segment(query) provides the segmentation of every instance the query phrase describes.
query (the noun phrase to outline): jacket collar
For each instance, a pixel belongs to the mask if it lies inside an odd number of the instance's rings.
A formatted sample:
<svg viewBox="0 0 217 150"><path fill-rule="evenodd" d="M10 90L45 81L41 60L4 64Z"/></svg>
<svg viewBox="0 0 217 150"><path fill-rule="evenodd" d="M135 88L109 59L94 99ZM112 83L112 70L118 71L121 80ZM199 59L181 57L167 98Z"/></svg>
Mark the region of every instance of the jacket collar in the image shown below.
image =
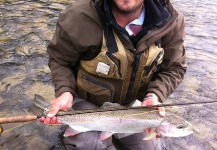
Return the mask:
<svg viewBox="0 0 217 150"><path fill-rule="evenodd" d="M160 2L161 1L155 0L146 0L144 1L145 11L145 20L143 26L147 27L148 26L161 26L165 24L166 20L168 20L171 16L169 12L167 10L165 6L164 8ZM108 22L112 22L113 25L120 27L115 20L111 8L112 10L112 0L102 0L101 2L101 6L100 6L102 10L102 13L106 13L105 14L107 18L106 18Z"/></svg>
<svg viewBox="0 0 217 150"><path fill-rule="evenodd" d="M141 32L135 37L133 41L132 41L135 46L138 41L139 41L141 37L145 35L150 31L161 27L170 19L171 15L163 5L157 0L146 0L144 1L145 11L145 18ZM112 25L114 29L119 31L123 33L129 37L129 35L126 30L119 25L116 22L111 9L112 9L112 0L101 0L96 3L96 8L97 6L100 10L101 11L97 13L102 13L99 15L103 16L103 17L106 22L106 24L108 24Z"/></svg>

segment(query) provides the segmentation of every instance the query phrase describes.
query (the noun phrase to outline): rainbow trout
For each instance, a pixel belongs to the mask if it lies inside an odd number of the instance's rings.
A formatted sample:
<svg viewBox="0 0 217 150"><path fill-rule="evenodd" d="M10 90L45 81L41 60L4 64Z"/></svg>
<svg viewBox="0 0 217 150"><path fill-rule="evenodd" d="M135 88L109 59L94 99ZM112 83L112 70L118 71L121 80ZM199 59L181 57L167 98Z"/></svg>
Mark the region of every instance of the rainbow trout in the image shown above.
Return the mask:
<svg viewBox="0 0 217 150"><path fill-rule="evenodd" d="M117 106L117 103L114 107L111 103L105 103L108 105L112 105L111 107L103 107L98 109L86 110L70 110L66 112L60 111L57 113L57 117L62 123L70 126L70 128L67 128L64 136L73 136L82 132L93 131L101 131L101 135L100 139L102 140L106 139L115 133L125 133L129 135L135 133L143 132L147 129L152 128L152 132L143 140L149 140L156 136L157 133L161 134L164 137L180 137L187 136L193 133L192 126L189 122L178 116L167 111L165 117L161 117L158 115L158 111L151 108L145 107L133 107L129 108L125 106ZM35 100L34 105L44 111L45 111L43 115L46 115L51 107L49 103L40 96L36 96Z"/></svg>

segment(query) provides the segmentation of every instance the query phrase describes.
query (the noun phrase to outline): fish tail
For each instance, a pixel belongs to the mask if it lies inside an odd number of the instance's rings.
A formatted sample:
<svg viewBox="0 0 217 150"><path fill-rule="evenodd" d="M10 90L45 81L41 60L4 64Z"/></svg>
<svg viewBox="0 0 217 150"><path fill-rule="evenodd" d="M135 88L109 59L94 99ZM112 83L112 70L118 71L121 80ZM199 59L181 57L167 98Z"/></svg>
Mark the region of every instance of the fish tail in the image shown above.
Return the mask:
<svg viewBox="0 0 217 150"><path fill-rule="evenodd" d="M47 115L47 114L51 108L51 104L48 102L50 101L48 101L41 96L36 94L35 93L35 98L34 98L32 107L30 107L29 111L37 116L42 116Z"/></svg>

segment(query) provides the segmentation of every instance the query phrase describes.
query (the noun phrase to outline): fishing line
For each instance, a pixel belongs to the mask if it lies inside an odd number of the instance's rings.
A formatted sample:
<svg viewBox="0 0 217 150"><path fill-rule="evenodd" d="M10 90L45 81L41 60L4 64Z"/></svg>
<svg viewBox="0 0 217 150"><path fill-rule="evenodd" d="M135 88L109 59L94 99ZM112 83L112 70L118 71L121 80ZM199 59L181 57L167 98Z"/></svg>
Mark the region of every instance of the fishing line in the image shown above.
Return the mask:
<svg viewBox="0 0 217 150"><path fill-rule="evenodd" d="M145 107L151 107L149 108L154 107L166 107L175 106L179 107L177 106L181 107L182 105L182 107L190 105L206 104L217 103L217 101L205 101L201 102L197 102L183 103L179 103L165 104L154 105L148 106L142 106Z"/></svg>
<svg viewBox="0 0 217 150"><path fill-rule="evenodd" d="M0 127L2 128L2 132L0 132L0 134L7 132L8 132L15 129L27 124L33 122L31 121L23 123L22 124L6 130L5 131L1 125ZM61 126L64 124L47 124L45 125L56 126Z"/></svg>
<svg viewBox="0 0 217 150"><path fill-rule="evenodd" d="M6 130L2 130L4 131L1 133L0 134L7 132L11 131L12 130L20 127L29 123L31 122L24 122L26 123L22 123L22 124L11 128Z"/></svg>
<svg viewBox="0 0 217 150"><path fill-rule="evenodd" d="M146 106L141 106L144 107L148 108L159 107L166 107L165 110L171 110L179 108L188 107L190 106L188 105L201 105L205 104L216 103L217 101L209 101L205 102L198 102L194 103L196 102L187 103L179 104L181 103L177 104L178 103L170 104L162 104L158 105ZM133 114L124 116L125 117L130 117L132 115L132 116L141 114L143 113L139 113L137 114ZM143 112L145 113L143 114L155 111L159 111L157 110L151 110L147 112ZM142 107L132 107L129 109L137 109ZM175 107L172 107L173 106Z"/></svg>
<svg viewBox="0 0 217 150"><path fill-rule="evenodd" d="M157 109L150 110L146 112L140 112L140 113L130 114L130 115L124 115L124 117L131 117L131 116L139 115L139 114L147 114L147 113L155 112L158 111ZM177 108L189 107L189 106L185 106L185 105L184 106L166 107L165 110L167 112L167 110L173 110L173 109L177 109ZM138 108L137 107L132 107L131 109L135 108L135 109L138 109L139 107ZM164 106L158 105L162 107ZM167 104L165 104L166 106ZM149 109L149 106L148 106ZM144 106L143 106L144 107ZM146 106L145 106L146 107ZM156 107L156 106L155 106ZM141 108L141 107L140 107Z"/></svg>

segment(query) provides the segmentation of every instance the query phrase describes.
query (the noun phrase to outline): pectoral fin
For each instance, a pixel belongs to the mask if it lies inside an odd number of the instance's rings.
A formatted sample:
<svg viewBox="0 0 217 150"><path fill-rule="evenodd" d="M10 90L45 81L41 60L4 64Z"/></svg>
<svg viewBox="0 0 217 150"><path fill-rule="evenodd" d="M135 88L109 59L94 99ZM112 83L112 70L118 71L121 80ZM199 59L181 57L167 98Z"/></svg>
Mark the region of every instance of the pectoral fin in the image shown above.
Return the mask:
<svg viewBox="0 0 217 150"><path fill-rule="evenodd" d="M113 133L111 132L102 131L100 136L100 140L105 140L112 136Z"/></svg>
<svg viewBox="0 0 217 150"><path fill-rule="evenodd" d="M66 127L63 137L64 136L65 137L77 135L78 134L82 132L75 130L69 126Z"/></svg>
<svg viewBox="0 0 217 150"><path fill-rule="evenodd" d="M110 107L120 107L121 105L117 103L106 102L105 101L101 107L103 108Z"/></svg>
<svg viewBox="0 0 217 150"><path fill-rule="evenodd" d="M156 134L156 129L152 128L148 134L148 135L143 138L143 140L150 140L154 138L155 136L156 138L157 132Z"/></svg>

